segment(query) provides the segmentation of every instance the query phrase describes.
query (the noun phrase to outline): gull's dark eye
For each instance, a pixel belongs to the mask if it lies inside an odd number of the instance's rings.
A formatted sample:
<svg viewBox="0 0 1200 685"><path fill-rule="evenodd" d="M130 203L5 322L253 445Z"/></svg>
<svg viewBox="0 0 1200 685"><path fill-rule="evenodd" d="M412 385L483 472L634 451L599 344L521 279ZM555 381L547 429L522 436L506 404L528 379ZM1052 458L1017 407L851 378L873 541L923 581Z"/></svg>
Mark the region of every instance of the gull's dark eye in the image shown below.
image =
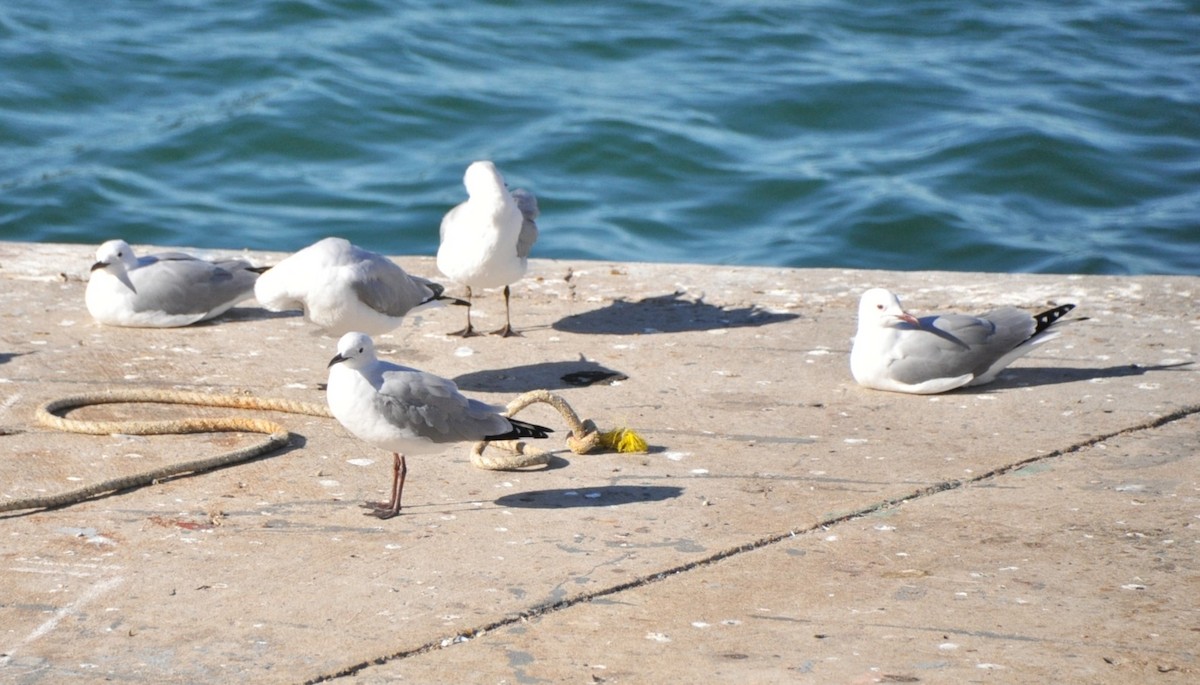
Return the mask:
<svg viewBox="0 0 1200 685"><path fill-rule="evenodd" d="M878 304L877 303L876 308L881 311L885 309L884 305L882 304Z"/></svg>
<svg viewBox="0 0 1200 685"><path fill-rule="evenodd" d="M361 347L358 349L358 353L360 354L364 353L364 349L366 348Z"/></svg>

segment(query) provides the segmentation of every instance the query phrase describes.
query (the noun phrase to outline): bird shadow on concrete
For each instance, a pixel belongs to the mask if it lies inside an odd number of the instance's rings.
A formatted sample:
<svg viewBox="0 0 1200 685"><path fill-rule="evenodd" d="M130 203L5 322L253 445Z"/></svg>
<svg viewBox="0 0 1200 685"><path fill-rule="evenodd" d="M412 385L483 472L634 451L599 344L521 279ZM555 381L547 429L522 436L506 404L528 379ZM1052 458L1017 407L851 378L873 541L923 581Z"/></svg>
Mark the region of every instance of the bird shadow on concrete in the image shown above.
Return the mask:
<svg viewBox="0 0 1200 685"><path fill-rule="evenodd" d="M303 318L303 312L299 310L291 310L276 312L260 307L248 306L235 306L219 316L192 325L192 327L201 327L213 325L230 324L267 320L294 318Z"/></svg>
<svg viewBox="0 0 1200 685"><path fill-rule="evenodd" d="M970 394L1025 387L1033 387L1103 379L1137 377L1153 372L1178 370L1182 367L1192 365L1191 361L1170 364L1152 365L1129 364L1102 368L1051 367L1036 368L1030 367L1008 368L1001 372L995 381L985 386L960 388L959 392Z"/></svg>
<svg viewBox="0 0 1200 685"><path fill-rule="evenodd" d="M5 364L15 358L27 355L32 353L32 351L30 352L1 353L0 354L0 364Z"/></svg>
<svg viewBox="0 0 1200 685"><path fill-rule="evenodd" d="M603 507L641 502L657 502L680 497L684 488L671 486L600 486L592 488L535 490L506 495L496 499L495 504L505 507L518 508L553 509Z"/></svg>
<svg viewBox="0 0 1200 685"><path fill-rule="evenodd" d="M627 375L585 358L581 355L578 361L567 361L549 362L467 373L453 379L460 389L468 391L519 393L537 389L555 390L596 385L610 385L617 381L629 379Z"/></svg>
<svg viewBox="0 0 1200 685"><path fill-rule="evenodd" d="M618 299L603 308L564 317L551 326L558 331L571 333L621 335L688 332L769 325L799 318L799 314L770 312L753 306L732 309L706 303L701 297L694 300L684 299L682 290L670 294L650 297L634 301Z"/></svg>

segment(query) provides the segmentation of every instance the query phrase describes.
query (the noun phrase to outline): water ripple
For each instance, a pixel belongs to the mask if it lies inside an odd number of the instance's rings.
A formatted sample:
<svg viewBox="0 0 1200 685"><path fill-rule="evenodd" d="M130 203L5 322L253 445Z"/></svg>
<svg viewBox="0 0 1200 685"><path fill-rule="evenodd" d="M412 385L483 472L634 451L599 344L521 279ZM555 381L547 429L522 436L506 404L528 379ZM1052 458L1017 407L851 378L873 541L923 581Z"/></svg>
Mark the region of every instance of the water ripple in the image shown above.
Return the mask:
<svg viewBox="0 0 1200 685"><path fill-rule="evenodd" d="M1179 2L1088 0L1067 5L962 3L945 0L862 4L840 0L686 3L679 0L502 4L478 1L400 6L380 0L276 0L259 3L104 3L86 8L63 0L0 7L0 238L92 242L119 235L136 242L291 250L333 233L390 253L433 254L441 214L463 198L461 172L472 159L495 158L513 185L534 189L544 212L536 256L804 266L1110 273L1200 273L1200 60L1194 47L1200 16Z"/></svg>

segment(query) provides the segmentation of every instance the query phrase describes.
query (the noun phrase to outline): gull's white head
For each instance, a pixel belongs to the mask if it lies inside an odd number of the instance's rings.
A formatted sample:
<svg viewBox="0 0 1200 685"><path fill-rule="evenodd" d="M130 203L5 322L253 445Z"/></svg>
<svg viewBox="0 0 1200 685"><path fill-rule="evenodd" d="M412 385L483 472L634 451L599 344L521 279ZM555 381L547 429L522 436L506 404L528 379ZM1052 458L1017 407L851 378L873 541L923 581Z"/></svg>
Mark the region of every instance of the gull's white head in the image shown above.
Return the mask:
<svg viewBox="0 0 1200 685"><path fill-rule="evenodd" d="M131 247L124 241L119 239L105 242L98 248L95 261L90 269L93 274L98 271L102 271L114 277L132 291L138 292L129 275L130 270L136 267L137 259Z"/></svg>
<svg viewBox="0 0 1200 685"><path fill-rule="evenodd" d="M501 195L507 191L504 179L492 161L474 161L465 172L463 181L469 197L481 197Z"/></svg>
<svg viewBox="0 0 1200 685"><path fill-rule="evenodd" d="M339 339L337 347L338 354L329 361L328 368L343 362L351 368L360 368L375 361L376 357L373 341L367 334L353 331L345 334Z"/></svg>
<svg viewBox="0 0 1200 685"><path fill-rule="evenodd" d="M874 288L864 292L860 300L858 312L858 320L860 329L866 326L885 327L894 326L903 323L919 326L919 321L903 309L897 296L889 290L882 288Z"/></svg>
<svg viewBox="0 0 1200 685"><path fill-rule="evenodd" d="M98 249L96 253L96 260L90 269L94 271L101 269L108 269L112 271L124 271L136 267L137 259L131 247L124 241L119 239L105 242Z"/></svg>

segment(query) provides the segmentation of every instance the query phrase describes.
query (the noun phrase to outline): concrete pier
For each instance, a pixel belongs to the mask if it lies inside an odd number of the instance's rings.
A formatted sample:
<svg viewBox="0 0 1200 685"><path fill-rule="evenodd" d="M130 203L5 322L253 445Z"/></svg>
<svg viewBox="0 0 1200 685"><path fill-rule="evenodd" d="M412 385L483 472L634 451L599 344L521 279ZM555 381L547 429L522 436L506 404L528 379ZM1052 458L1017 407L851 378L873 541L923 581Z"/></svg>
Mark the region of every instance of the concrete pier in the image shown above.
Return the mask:
<svg viewBox="0 0 1200 685"><path fill-rule="evenodd" d="M0 683L292 683L666 683L670 682L843 683L1186 683L1200 681L1200 310L1200 278L880 272L534 260L527 279L513 287L513 322L523 338L448 338L463 322L459 307L422 312L377 341L382 357L455 379L464 393L502 405L526 389L549 388L602 428L630 427L650 442L648 454L570 453L556 436L549 466L505 473L471 467L467 445L411 458L403 513L387 522L363 515L362 501L386 499L391 455L353 438L330 419L269 412L296 436L290 448L247 463L92 498L66 507L0 513ZM0 504L249 445L253 435L95 436L60 432L35 423L34 408L59 396L137 386L325 402L321 384L335 346L298 316L267 313L250 300L209 324L165 330L107 328L90 320L83 295L94 246L0 243ZM890 287L915 314L1077 303L1061 336L1019 360L992 385L928 397L868 391L853 383L847 362L859 293L872 285ZM71 416L130 419L239 414L234 410L142 404L87 407ZM475 323L489 330L503 322L503 299L489 291L475 301ZM437 278L432 258L396 258L411 273ZM520 416L565 431L559 416L538 405ZM249 252L255 262L269 265L283 255Z"/></svg>

